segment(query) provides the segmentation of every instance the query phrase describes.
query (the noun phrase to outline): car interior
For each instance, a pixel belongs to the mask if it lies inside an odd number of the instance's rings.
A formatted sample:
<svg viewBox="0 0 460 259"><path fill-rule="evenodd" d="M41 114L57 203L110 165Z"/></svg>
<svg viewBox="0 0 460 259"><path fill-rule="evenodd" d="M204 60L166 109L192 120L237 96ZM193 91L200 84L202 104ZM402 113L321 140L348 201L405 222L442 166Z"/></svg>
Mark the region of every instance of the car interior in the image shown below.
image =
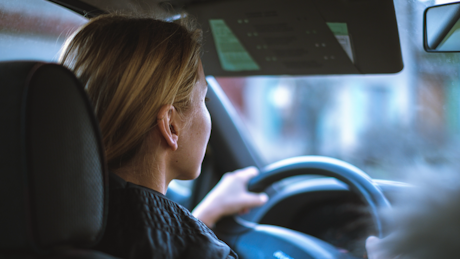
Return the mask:
<svg viewBox="0 0 460 259"><path fill-rule="evenodd" d="M222 219L212 230L242 258L367 258L364 242L369 235L387 236L392 219L382 215L391 208L395 196L411 187L404 178L411 172L419 170L458 171L460 128L459 56L460 4L450 1L426 0L403 1L395 0L250 0L246 1L228 0L0 0L0 112L1 116L0 175L1 239L0 258L114 258L92 249L104 231L108 200L107 172L98 124L82 85L72 73L57 63L61 46L71 34L90 19L99 15L114 12L142 15L159 15L171 22L187 16L193 17L202 29L204 41L202 59L208 83L207 106L212 118L212 132L200 177L190 181L172 181L166 197L192 210L227 172L254 165L261 173L249 182L248 189L255 192L266 192L271 198L266 204L247 213Z"/></svg>

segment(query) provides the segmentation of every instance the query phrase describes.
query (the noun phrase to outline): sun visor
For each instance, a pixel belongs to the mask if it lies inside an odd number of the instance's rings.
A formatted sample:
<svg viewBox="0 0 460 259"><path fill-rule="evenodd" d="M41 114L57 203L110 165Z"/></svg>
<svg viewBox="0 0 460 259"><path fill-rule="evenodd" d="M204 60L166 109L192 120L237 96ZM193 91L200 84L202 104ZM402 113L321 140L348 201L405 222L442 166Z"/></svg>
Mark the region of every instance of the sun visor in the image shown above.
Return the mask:
<svg viewBox="0 0 460 259"><path fill-rule="evenodd" d="M395 73L402 70L403 65L393 1L327 0L308 1L304 0L255 0L251 1L223 1L192 4L186 11L197 19L204 32L204 50L203 63L207 74L215 76L285 75L355 74L368 74Z"/></svg>

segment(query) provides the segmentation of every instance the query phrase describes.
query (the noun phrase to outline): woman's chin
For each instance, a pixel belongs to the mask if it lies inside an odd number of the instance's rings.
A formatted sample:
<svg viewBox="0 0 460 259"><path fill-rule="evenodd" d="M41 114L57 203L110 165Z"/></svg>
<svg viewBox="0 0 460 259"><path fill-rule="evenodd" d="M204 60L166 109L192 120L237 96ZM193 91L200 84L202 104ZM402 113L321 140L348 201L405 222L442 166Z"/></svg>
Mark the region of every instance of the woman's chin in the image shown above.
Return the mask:
<svg viewBox="0 0 460 259"><path fill-rule="evenodd" d="M201 166L194 172L189 172L182 174L178 177L175 179L180 180L193 180L195 179L200 175L201 171Z"/></svg>

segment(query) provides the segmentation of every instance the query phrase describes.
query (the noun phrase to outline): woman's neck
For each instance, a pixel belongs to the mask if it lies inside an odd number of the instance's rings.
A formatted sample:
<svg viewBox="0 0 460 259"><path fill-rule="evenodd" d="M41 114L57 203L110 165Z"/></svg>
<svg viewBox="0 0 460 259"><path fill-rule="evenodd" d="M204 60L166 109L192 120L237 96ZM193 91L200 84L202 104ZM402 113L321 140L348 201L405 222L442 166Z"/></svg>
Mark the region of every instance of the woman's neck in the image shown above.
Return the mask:
<svg viewBox="0 0 460 259"><path fill-rule="evenodd" d="M170 166L171 156L171 151L169 147L163 139L157 128L154 128L153 130L144 141L143 145L136 156L124 166L115 170L113 172L126 181L152 189L165 195L169 184L176 176Z"/></svg>
<svg viewBox="0 0 460 259"><path fill-rule="evenodd" d="M161 163L154 166L150 165L145 165L148 163L135 163L131 162L130 164L118 169L114 170L114 173L126 181L155 190L163 194L166 194L167 188L171 180L168 180L165 173L166 169Z"/></svg>

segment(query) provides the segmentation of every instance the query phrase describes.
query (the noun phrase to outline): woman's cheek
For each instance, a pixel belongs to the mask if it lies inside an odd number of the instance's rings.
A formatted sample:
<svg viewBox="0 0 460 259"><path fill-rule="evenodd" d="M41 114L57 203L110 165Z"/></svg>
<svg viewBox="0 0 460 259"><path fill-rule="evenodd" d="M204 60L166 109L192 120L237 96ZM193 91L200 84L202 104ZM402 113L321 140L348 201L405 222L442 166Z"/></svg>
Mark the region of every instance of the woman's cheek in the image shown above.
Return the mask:
<svg viewBox="0 0 460 259"><path fill-rule="evenodd" d="M207 108L205 106L206 122L205 121L207 128L207 138L209 139L210 137L212 125L211 117L209 112Z"/></svg>

